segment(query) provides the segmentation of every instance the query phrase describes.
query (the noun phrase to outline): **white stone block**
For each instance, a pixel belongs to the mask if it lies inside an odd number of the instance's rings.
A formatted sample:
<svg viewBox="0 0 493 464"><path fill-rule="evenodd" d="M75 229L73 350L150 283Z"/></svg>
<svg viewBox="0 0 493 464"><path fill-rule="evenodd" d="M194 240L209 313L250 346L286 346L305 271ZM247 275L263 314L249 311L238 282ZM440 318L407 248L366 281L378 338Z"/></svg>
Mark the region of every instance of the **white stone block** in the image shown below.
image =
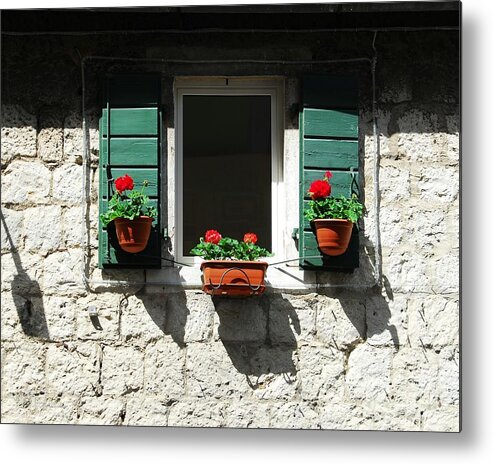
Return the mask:
<svg viewBox="0 0 493 464"><path fill-rule="evenodd" d="M288 402L286 403L276 403L272 405L271 412L271 428L294 429L320 429L320 420L317 411L307 403Z"/></svg>
<svg viewBox="0 0 493 464"><path fill-rule="evenodd" d="M31 252L38 252L45 256L49 253L61 249L62 230L61 207L57 206L36 206L38 207L25 209L25 217L24 221L25 229L25 249Z"/></svg>
<svg viewBox="0 0 493 464"><path fill-rule="evenodd" d="M302 346L299 350L299 369L298 373L300 380L301 398L305 400L322 401L336 398L343 395L344 387L342 380L345 369L345 355L341 352L332 347L318 346Z"/></svg>
<svg viewBox="0 0 493 464"><path fill-rule="evenodd" d="M393 431L420 431L420 416L414 404L401 404L389 402L382 403L378 402L366 401L361 405L345 402L330 402L320 408L320 413L321 425L323 429L340 430L370 430Z"/></svg>
<svg viewBox="0 0 493 464"><path fill-rule="evenodd" d="M375 347L365 344L357 346L350 354L348 361L348 366L346 374L346 382L348 390L352 398L368 401L374 400L382 402L388 399L391 379L391 368L393 352L393 348L381 347Z"/></svg>
<svg viewBox="0 0 493 464"><path fill-rule="evenodd" d="M57 424L61 425L72 424L76 422L77 412L77 399L73 397L65 397L59 398L42 394L38 396L33 396L21 393L14 395L2 396L2 423L41 424Z"/></svg>
<svg viewBox="0 0 493 464"><path fill-rule="evenodd" d="M421 208L414 208L409 216L409 242L413 244L416 251L420 251L429 254L437 251L437 247L442 247L446 239L446 212L441 209L437 209L429 210Z"/></svg>
<svg viewBox="0 0 493 464"><path fill-rule="evenodd" d="M393 300L389 300L383 296L374 296L366 299L367 342L373 346L398 346L407 344L408 308L407 309L408 300L407 296L396 294Z"/></svg>
<svg viewBox="0 0 493 464"><path fill-rule="evenodd" d="M245 370L248 376L248 381L253 390L253 395L257 398L263 400L282 400L286 401L295 399L298 395L300 382L299 372L297 372L297 354L293 345L284 345L277 347L262 346L248 352L248 357L249 369ZM238 357L233 357L233 361L237 361Z"/></svg>
<svg viewBox="0 0 493 464"><path fill-rule="evenodd" d="M457 133L448 134L446 135L447 145L447 156L449 160L449 165L454 165L458 164L460 156L460 139L458 131Z"/></svg>
<svg viewBox="0 0 493 464"><path fill-rule="evenodd" d="M99 397L88 397L82 399L79 408L79 415L78 424L85 425L122 425L125 409L125 405L122 399L101 396Z"/></svg>
<svg viewBox="0 0 493 464"><path fill-rule="evenodd" d="M445 406L444 407L435 409L429 409L423 412L423 423L422 427L424 431L443 432L460 432L459 406Z"/></svg>
<svg viewBox="0 0 493 464"><path fill-rule="evenodd" d="M442 257L433 263L433 271L432 275L433 281L433 291L439 294L455 294L459 293L459 272L460 266L459 251L457 248L452 250Z"/></svg>
<svg viewBox="0 0 493 464"><path fill-rule="evenodd" d="M21 161L14 161L8 165L2 176L2 202L6 204L39 204L48 203L50 200L49 196L50 192L52 174L43 164L33 161L29 162Z"/></svg>
<svg viewBox="0 0 493 464"><path fill-rule="evenodd" d="M298 298L295 302L296 306L293 306L293 300L277 294L273 294L268 313L269 318L268 323L269 332L268 330L269 339L272 344L286 344L294 346L300 341L313 340L316 330L316 310L310 306L311 301L317 301L310 297L304 299Z"/></svg>
<svg viewBox="0 0 493 464"><path fill-rule="evenodd" d="M181 399L185 393L185 349L181 348L175 343L168 339L166 340L159 340L147 346L145 351L144 366L145 377L144 380L144 389L146 394L158 395L161 398Z"/></svg>
<svg viewBox="0 0 493 464"><path fill-rule="evenodd" d="M101 384L103 393L107 395L126 395L130 393L139 391L143 388L144 370L144 356L142 351L131 346L105 346L103 352L101 370Z"/></svg>
<svg viewBox="0 0 493 464"><path fill-rule="evenodd" d="M330 401L330 402L320 407L320 424L322 429L327 430L359 430L363 428L365 423L363 415L362 408L355 403Z"/></svg>
<svg viewBox="0 0 493 464"><path fill-rule="evenodd" d="M171 406L168 419L168 426L175 427L220 427L224 425L225 407L225 402L197 400L192 401L186 400L177 403Z"/></svg>
<svg viewBox="0 0 493 464"><path fill-rule="evenodd" d="M421 198L426 201L445 203L451 203L457 198L459 191L459 173L458 168L428 166L421 169L420 177L417 182L416 188Z"/></svg>
<svg viewBox="0 0 493 464"><path fill-rule="evenodd" d="M101 348L96 344L91 342L85 343L80 343L66 342L68 343L52 344L48 347L46 357L46 366L47 386L50 392L56 395L83 395L92 396L100 393L99 380L101 357Z"/></svg>
<svg viewBox="0 0 493 464"><path fill-rule="evenodd" d="M51 164L59 163L63 158L63 129L61 120L55 117L41 117L41 127L38 134L38 150L39 158L45 162Z"/></svg>
<svg viewBox="0 0 493 464"><path fill-rule="evenodd" d="M0 233L1 247L2 253L17 250L23 245L23 238L24 234L23 229L23 211L17 211L2 207L1 214L2 216Z"/></svg>
<svg viewBox="0 0 493 464"><path fill-rule="evenodd" d="M132 295L122 300L120 305L121 309L120 328L123 339L132 343L146 345L151 341L164 337L164 332L166 317L166 307L167 295L163 294L152 295L141 292L137 295Z"/></svg>
<svg viewBox="0 0 493 464"><path fill-rule="evenodd" d="M0 320L1 324L1 328L0 333L2 342L14 339L14 338L22 336L23 333L20 321L18 306L20 308L26 300L18 295L14 298L11 292L3 292L1 296L1 316Z"/></svg>
<svg viewBox="0 0 493 464"><path fill-rule="evenodd" d="M64 156L70 163L82 164L83 154L83 140L82 117L81 113L76 112L68 114L64 121L63 136ZM86 110L86 124L88 136L87 143L92 163L98 160L99 148L99 133L98 120L100 116L100 109L96 112L92 110Z"/></svg>
<svg viewBox="0 0 493 464"><path fill-rule="evenodd" d="M63 210L63 242L66 247L79 247L84 246L83 239L85 233L86 225L82 217L82 207L74 207Z"/></svg>
<svg viewBox="0 0 493 464"><path fill-rule="evenodd" d="M77 299L76 317L77 315L77 338L83 340L101 340L114 342L119 339L120 331L120 301L122 297L117 293L105 293L101 294L92 294L86 297ZM89 306L94 306L97 312L97 316L91 318L88 311Z"/></svg>
<svg viewBox="0 0 493 464"><path fill-rule="evenodd" d="M170 334L177 343L184 344L194 342L207 340L212 336L215 308L210 296L197 291L188 291L186 292L178 292L170 294L167 302L166 311L166 333Z"/></svg>
<svg viewBox="0 0 493 464"><path fill-rule="evenodd" d="M74 164L65 164L55 170L53 174L53 198L58 201L62 202L66 204L73 205L81 203L83 199L82 184L83 186L83 171L82 166Z"/></svg>
<svg viewBox="0 0 493 464"><path fill-rule="evenodd" d="M439 356L439 365L437 381L437 390L441 405L454 405L459 406L460 394L460 390L459 353L458 346L449 346L442 350Z"/></svg>
<svg viewBox="0 0 493 464"><path fill-rule="evenodd" d="M384 207L380 209L380 223L381 243L390 248L397 246L402 242L404 235L408 233L405 226L402 208ZM373 226L374 223L374 217L372 222L370 221Z"/></svg>
<svg viewBox="0 0 493 464"><path fill-rule="evenodd" d="M393 251L390 255L383 260L383 273L388 280L390 286L395 293L424 292L429 292L432 287L432 280L429 272L429 261L414 252L401 252Z"/></svg>
<svg viewBox="0 0 493 464"><path fill-rule="evenodd" d="M254 342L264 343L267 335L267 316L266 312L256 299L222 299L216 303L216 311L214 315L215 321L215 337L223 341Z"/></svg>
<svg viewBox="0 0 493 464"><path fill-rule="evenodd" d="M317 314L316 318L317 330L317 338L326 345L330 345L339 350L344 350L353 344L361 342L365 336L366 317L364 304L357 299L344 297L336 298L320 297L317 307Z"/></svg>
<svg viewBox="0 0 493 464"><path fill-rule="evenodd" d="M46 424L59 425L76 424L77 420L78 401L78 397L70 396L64 396L60 398L53 396L40 396L38 397L34 397L32 403L33 410L31 414L29 414L30 420L28 423L37 424Z"/></svg>
<svg viewBox="0 0 493 464"><path fill-rule="evenodd" d="M43 287L44 291L48 294L69 294L73 295L82 294L84 290L82 278L82 250L78 249L72 249L68 251L56 252L48 256L43 263L43 272L44 276Z"/></svg>
<svg viewBox="0 0 493 464"><path fill-rule="evenodd" d="M382 204L393 203L407 199L411 197L410 188L411 188L409 167L403 163L396 165L385 165L380 168L380 191Z"/></svg>
<svg viewBox="0 0 493 464"><path fill-rule="evenodd" d="M143 396L138 396L129 399L126 404L125 417L123 425L132 426L167 426L168 406L164 400L157 398L151 398Z"/></svg>
<svg viewBox="0 0 493 464"><path fill-rule="evenodd" d="M234 401L227 405L225 412L225 427L240 428L269 428L270 418L270 406L268 403L257 401L249 401L242 400L238 401Z"/></svg>
<svg viewBox="0 0 493 464"><path fill-rule="evenodd" d="M48 296L43 299L42 303L43 307L42 310L45 314L48 333L50 340L57 341L66 340L75 338L76 332L76 314L77 308L75 299L66 297Z"/></svg>
<svg viewBox="0 0 493 464"><path fill-rule="evenodd" d="M409 337L412 346L417 347L424 345L438 348L451 345L454 346L458 344L459 334L459 312L458 299L453 297L449 298L439 295L429 295L421 298L415 298L409 301Z"/></svg>
<svg viewBox="0 0 493 464"><path fill-rule="evenodd" d="M2 255L2 259L0 260L2 281L2 291L9 290L20 295L31 295L40 296L43 278L43 268L42 264L43 258L38 255L33 255L26 253L8 253Z"/></svg>
<svg viewBox="0 0 493 464"><path fill-rule="evenodd" d="M397 136L396 134L399 153L413 162L434 161L442 159L446 156L446 139L441 131L441 116L437 114L417 109L412 109L402 113L397 119L398 131Z"/></svg>
<svg viewBox="0 0 493 464"><path fill-rule="evenodd" d="M2 358L2 374L1 378L2 386L2 397L6 394L17 394L21 393L31 395L41 394L46 392L45 356L46 350L45 346L41 343L26 339L21 343L10 343L3 347Z"/></svg>
<svg viewBox="0 0 493 464"><path fill-rule="evenodd" d="M28 157L32 158L36 157L36 141L37 121L36 116L28 113L21 107L17 105L2 105L1 151L1 160L2 164L8 163L15 157Z"/></svg>
<svg viewBox="0 0 493 464"><path fill-rule="evenodd" d="M437 357L433 350L428 350L421 346L406 347L402 348L395 354L392 365L392 384L389 390L389 396L391 400L403 405L410 404L418 404L421 410L426 409L437 402L436 382L438 370Z"/></svg>
<svg viewBox="0 0 493 464"><path fill-rule="evenodd" d="M243 359L238 355L233 354L233 359L231 359L224 347L218 343L191 343L187 348L186 366L187 386L187 395L195 397L218 398L218 399L248 397L251 393L251 389L245 376L249 371L249 364L246 357Z"/></svg>

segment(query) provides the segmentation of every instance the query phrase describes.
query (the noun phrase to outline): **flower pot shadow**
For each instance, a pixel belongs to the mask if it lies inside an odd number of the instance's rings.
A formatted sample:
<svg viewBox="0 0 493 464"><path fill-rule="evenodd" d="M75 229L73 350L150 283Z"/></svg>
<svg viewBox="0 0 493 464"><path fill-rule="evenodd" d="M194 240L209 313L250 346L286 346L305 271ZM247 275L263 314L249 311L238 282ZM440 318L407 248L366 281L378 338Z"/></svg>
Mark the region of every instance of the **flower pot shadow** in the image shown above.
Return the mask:
<svg viewBox="0 0 493 464"><path fill-rule="evenodd" d="M393 294L387 280L384 275L384 280L387 284L384 289L378 286L362 290L344 289L325 289L320 293L331 298L337 299L344 314L339 315L336 311L332 313L333 324L344 323L338 320L341 315L352 324L359 336L352 341L353 345L365 341L375 345L392 346L397 348L406 341L399 338L397 323L401 326L407 326L407 311L403 308L396 307L392 308Z"/></svg>
<svg viewBox="0 0 493 464"><path fill-rule="evenodd" d="M258 387L262 377L267 375L280 376L289 384L296 375L295 354L297 347L296 334L300 334L300 326L299 319L292 305L280 295L267 293L259 297L239 300L215 298L213 300L219 321L217 329L217 336L221 341L233 365L238 372L245 375L250 386L254 389Z"/></svg>
<svg viewBox="0 0 493 464"><path fill-rule="evenodd" d="M41 290L37 281L30 279L26 273L21 271L16 275L11 284L12 297L16 308L20 324L25 335L36 338L46 340L50 338L43 303Z"/></svg>
<svg viewBox="0 0 493 464"><path fill-rule="evenodd" d="M169 293L147 293L143 289L134 295L141 300L142 304L153 322L162 333L170 336L179 347L183 348L187 345L186 338L186 327L187 321L190 315L190 311L187 306L187 300L185 291L181 291Z"/></svg>

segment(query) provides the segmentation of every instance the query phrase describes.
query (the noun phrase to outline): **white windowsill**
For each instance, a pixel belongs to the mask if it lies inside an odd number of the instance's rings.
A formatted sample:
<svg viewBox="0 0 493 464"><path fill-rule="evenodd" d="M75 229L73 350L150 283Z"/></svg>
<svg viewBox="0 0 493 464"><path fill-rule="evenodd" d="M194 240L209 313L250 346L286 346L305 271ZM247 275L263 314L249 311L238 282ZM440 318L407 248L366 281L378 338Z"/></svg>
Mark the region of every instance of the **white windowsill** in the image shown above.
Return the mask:
<svg viewBox="0 0 493 464"><path fill-rule="evenodd" d="M201 289L202 283L200 265L196 265L188 267L167 267L157 270L146 270L146 281L154 286L162 283L163 287L170 286L174 286L188 288L194 288ZM316 282L316 273L313 271L306 271L297 267L293 267L284 265L274 267L270 266L267 270L266 275L266 286L272 288L302 290L306 290L312 287Z"/></svg>

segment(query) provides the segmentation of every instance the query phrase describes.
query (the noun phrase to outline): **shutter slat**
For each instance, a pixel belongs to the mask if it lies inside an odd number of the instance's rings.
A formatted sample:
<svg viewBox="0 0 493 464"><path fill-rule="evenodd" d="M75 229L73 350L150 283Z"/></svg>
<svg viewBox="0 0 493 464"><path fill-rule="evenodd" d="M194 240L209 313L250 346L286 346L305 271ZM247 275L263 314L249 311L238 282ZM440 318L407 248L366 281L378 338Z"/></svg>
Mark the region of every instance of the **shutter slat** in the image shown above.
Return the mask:
<svg viewBox="0 0 493 464"><path fill-rule="evenodd" d="M355 140L335 140L313 139L306 139L304 142L304 163L306 168L335 169L357 169L359 161L358 158L358 142Z"/></svg>
<svg viewBox="0 0 493 464"><path fill-rule="evenodd" d="M110 110L110 130L112 136L120 136L124 135L128 136L137 135L158 135L158 108L116 108ZM103 109L103 135L107 136L107 110Z"/></svg>
<svg viewBox="0 0 493 464"><path fill-rule="evenodd" d="M304 132L304 137L323 137L358 138L358 112L354 110L336 110L314 109L304 109L304 117L305 121Z"/></svg>
<svg viewBox="0 0 493 464"><path fill-rule="evenodd" d="M115 138L117 137L111 139L111 162L112 166L126 165L127 166L138 165L145 166L143 165L156 166L158 163L158 137L134 138ZM107 140L105 136L102 141L102 149L105 155L107 154Z"/></svg>

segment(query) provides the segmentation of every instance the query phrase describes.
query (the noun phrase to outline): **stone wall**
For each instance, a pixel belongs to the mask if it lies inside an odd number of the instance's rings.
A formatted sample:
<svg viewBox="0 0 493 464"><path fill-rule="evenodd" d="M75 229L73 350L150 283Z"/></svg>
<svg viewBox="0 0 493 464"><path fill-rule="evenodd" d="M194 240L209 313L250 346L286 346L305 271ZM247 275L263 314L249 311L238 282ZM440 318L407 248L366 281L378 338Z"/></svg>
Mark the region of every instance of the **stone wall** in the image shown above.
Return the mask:
<svg viewBox="0 0 493 464"><path fill-rule="evenodd" d="M2 225L1 234L2 316L2 422L277 428L458 431L459 425L459 95L458 34L451 32L379 33L378 38L377 99L381 154L380 173L380 228L384 287L360 288L353 286L301 291L269 291L259 299L214 301L197 290L177 287L131 286L87 287L82 277L138 281L146 278L145 271L100 272L97 268L97 235L98 100L105 72L136 68L120 62L98 62L87 68L85 93L91 159L87 175L90 183L88 219L84 215L80 56L98 55L161 58L239 58L329 59L372 56L372 33L316 34L249 37L248 48L240 35L201 37L146 36L137 41L128 36L71 37L4 37L2 41ZM369 212L364 221L361 259L364 272L372 275L377 230L373 200L375 141L372 134L371 81L368 66L346 64L342 70L356 71L362 80L361 142L365 202ZM168 114L172 115L172 78L176 75L285 75L295 102L301 74L313 66L229 65L204 66L146 65L138 68L162 71ZM286 152L297 153L289 144L297 138L296 106L286 105ZM318 283L333 282L333 276L320 273L316 277ZM341 66L323 65L315 70L341 72ZM87 310L92 304L98 308L98 317L90 318ZM172 116L164 123L173 126Z"/></svg>

